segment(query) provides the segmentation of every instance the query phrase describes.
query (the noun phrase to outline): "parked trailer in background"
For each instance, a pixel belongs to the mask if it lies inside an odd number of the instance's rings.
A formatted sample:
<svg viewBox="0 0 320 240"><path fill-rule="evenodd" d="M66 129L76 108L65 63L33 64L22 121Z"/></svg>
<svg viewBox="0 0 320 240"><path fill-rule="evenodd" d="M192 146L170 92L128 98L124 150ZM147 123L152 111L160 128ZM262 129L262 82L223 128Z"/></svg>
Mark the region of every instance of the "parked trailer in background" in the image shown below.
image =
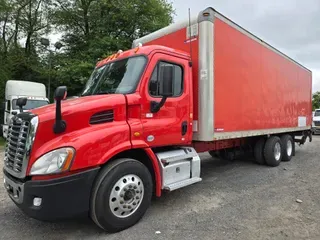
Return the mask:
<svg viewBox="0 0 320 240"><path fill-rule="evenodd" d="M153 192L159 198L163 191L172 191L201 181L200 171L201 161L198 153L208 151L212 155L218 154L225 158L233 158L239 149L253 148L256 162L274 167L279 165L281 161L289 161L295 153L295 143L304 144L307 138L311 138L311 72L301 65L245 30L212 8L207 8L196 17L191 19L191 28L188 20L174 24L135 41L131 50L115 54L99 62L79 98L62 101L66 96L66 87L58 87L55 93L56 106L49 106L16 115L11 123L15 138L9 139L4 163L5 183L10 197L26 214L35 218L48 220L88 213L98 226L110 232L120 231L133 225L141 218L150 204ZM20 141L19 131L28 136L18 155L10 149Z"/></svg>

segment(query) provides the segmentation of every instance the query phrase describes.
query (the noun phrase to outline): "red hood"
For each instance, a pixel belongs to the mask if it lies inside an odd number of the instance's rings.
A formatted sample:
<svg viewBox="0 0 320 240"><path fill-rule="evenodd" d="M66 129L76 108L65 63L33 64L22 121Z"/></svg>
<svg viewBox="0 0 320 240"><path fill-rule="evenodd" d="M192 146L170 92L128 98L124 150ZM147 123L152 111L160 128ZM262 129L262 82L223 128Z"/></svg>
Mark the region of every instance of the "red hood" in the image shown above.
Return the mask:
<svg viewBox="0 0 320 240"><path fill-rule="evenodd" d="M98 111L102 111L110 109L117 105L121 102L125 100L124 95L120 94L114 94L110 95L98 95L82 97L73 99L65 100L61 102L62 118L64 118L70 115L77 115L78 112L81 115L88 115L88 112L92 112L94 113ZM38 116L39 116L40 122L44 122L46 121L55 119L56 105L57 104L50 104L30 111Z"/></svg>
<svg viewBox="0 0 320 240"><path fill-rule="evenodd" d="M64 132L60 134L55 134L53 131L56 110L55 103L47 106L32 110L32 113L36 114L39 118L39 122L29 164L29 168L35 160L47 152L60 147L71 146L77 149L78 153L81 152L80 149L90 150L92 143L90 142L98 141L97 138L105 139L103 138L111 131L109 126L114 126L118 123L127 130L128 126L125 125L126 121L126 97L121 94L114 94L110 95L98 95L66 100L62 102L62 118L66 123L66 128ZM92 125L90 123L90 119L93 115L108 110L113 110L113 122L111 123L96 124ZM97 135L91 139L87 137L91 132ZM121 134L128 137L128 132L124 131ZM97 131L103 131L102 135L97 134ZM82 136L86 136L86 139L82 139ZM81 158L79 162L81 165Z"/></svg>

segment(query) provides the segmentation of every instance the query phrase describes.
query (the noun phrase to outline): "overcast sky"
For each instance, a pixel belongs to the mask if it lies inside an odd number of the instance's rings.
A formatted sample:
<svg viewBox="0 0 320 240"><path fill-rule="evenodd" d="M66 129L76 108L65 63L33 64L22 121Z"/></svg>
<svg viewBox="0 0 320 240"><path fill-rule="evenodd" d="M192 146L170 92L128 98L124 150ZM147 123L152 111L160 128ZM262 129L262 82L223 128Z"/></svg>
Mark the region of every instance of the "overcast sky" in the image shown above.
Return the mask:
<svg viewBox="0 0 320 240"><path fill-rule="evenodd" d="M207 7L212 7L254 34L291 57L308 68L313 71L313 91L320 91L320 0L171 0L176 12L175 21L183 20L188 18L188 8L190 8L192 16L198 13Z"/></svg>

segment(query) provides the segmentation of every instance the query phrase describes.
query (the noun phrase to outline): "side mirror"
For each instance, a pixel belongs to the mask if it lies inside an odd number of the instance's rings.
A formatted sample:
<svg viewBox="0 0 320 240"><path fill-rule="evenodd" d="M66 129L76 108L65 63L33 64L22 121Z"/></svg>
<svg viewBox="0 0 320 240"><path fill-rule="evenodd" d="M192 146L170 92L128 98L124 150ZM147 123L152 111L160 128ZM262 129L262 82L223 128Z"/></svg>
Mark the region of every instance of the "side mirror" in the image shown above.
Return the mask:
<svg viewBox="0 0 320 240"><path fill-rule="evenodd" d="M23 113L23 106L25 106L27 102L27 98L18 98L16 104L19 108L21 114L22 111Z"/></svg>
<svg viewBox="0 0 320 240"><path fill-rule="evenodd" d="M55 122L53 128L54 133L57 134L64 132L66 128L66 123L63 119L62 121L61 103L62 100L66 99L67 95L67 87L65 86L59 86L55 91L54 97L56 102L56 117Z"/></svg>
<svg viewBox="0 0 320 240"><path fill-rule="evenodd" d="M159 95L162 96L161 102L151 101L150 109L151 113L157 113L165 103L168 97L174 96L173 95L173 80L174 68L171 64L166 66L162 66L160 67L159 78Z"/></svg>
<svg viewBox="0 0 320 240"><path fill-rule="evenodd" d="M173 82L174 66L170 65L166 66L161 66L160 71L160 81L159 94L164 97L169 97L173 96Z"/></svg>
<svg viewBox="0 0 320 240"><path fill-rule="evenodd" d="M61 100L59 101L66 99L67 95L67 87L65 86L59 86L55 91L54 97L56 101L58 101Z"/></svg>

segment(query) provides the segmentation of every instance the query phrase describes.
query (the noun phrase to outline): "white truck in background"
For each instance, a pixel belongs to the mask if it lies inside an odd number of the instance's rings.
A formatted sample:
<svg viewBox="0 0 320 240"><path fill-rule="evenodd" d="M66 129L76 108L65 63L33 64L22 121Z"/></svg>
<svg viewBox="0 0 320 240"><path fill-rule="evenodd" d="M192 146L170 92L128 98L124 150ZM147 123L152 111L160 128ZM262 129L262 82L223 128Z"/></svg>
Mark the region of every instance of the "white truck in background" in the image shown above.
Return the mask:
<svg viewBox="0 0 320 240"><path fill-rule="evenodd" d="M6 138L8 130L8 123L11 118L19 112L19 108L16 104L17 99L23 97L27 97L27 104L23 107L24 111L28 111L28 110L36 108L49 104L49 100L46 96L46 88L44 84L35 82L16 80L9 80L6 82L5 95L5 100L2 106L4 112L3 116L2 133L4 138Z"/></svg>
<svg viewBox="0 0 320 240"><path fill-rule="evenodd" d="M315 109L315 111L313 113L312 129L313 134L319 134L320 132L320 109Z"/></svg>

